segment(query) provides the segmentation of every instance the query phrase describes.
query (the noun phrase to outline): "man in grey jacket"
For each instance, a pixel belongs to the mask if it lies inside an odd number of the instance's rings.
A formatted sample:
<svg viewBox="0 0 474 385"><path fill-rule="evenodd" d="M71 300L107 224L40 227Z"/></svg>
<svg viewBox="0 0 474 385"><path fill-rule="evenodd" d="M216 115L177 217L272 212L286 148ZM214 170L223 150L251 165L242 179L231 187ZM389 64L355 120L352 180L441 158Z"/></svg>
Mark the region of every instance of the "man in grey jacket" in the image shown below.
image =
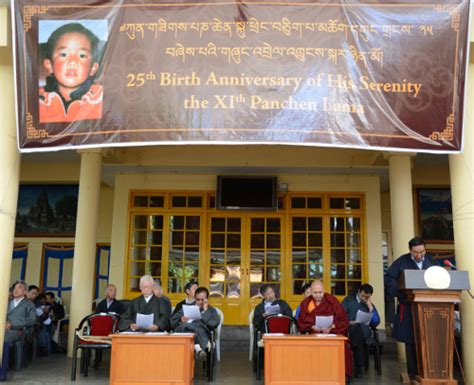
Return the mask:
<svg viewBox="0 0 474 385"><path fill-rule="evenodd" d="M190 332L195 333L195 350L197 358L202 359L206 357L205 351L210 339L211 331L218 327L220 322L220 318L215 308L209 305L208 301L209 293L208 289L204 287L199 287L195 292L195 300L201 315L201 319L196 319L190 322L190 319L184 316L184 309L182 308L171 317L171 325L175 332Z"/></svg>
<svg viewBox="0 0 474 385"><path fill-rule="evenodd" d="M26 299L27 289L26 283L22 281L16 281L12 287L12 300L8 302L7 314L7 318L5 326L5 342L10 344L15 341L21 338L23 330L24 329L32 328L36 323L35 307L31 302Z"/></svg>

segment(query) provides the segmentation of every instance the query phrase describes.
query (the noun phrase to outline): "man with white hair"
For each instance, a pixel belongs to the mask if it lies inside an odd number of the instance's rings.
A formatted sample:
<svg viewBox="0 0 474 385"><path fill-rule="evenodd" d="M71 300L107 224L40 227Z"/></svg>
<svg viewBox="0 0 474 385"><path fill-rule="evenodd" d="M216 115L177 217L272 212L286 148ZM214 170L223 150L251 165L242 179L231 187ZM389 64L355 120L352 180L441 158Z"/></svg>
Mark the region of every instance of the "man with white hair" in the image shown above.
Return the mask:
<svg viewBox="0 0 474 385"><path fill-rule="evenodd" d="M122 303L116 299L116 294L117 290L115 284L108 284L105 290L105 294L106 296L97 306L95 313L113 313L121 315L124 311L124 307Z"/></svg>
<svg viewBox="0 0 474 385"><path fill-rule="evenodd" d="M170 329L170 323L165 306L153 293L153 287L155 283L153 279L150 275L145 275L140 278L140 288L142 295L139 297L132 300L129 306L122 315L119 327L122 330L129 329L133 331L166 331ZM153 320L152 325L146 328L141 328L137 323L137 314L148 315L153 314Z"/></svg>
<svg viewBox="0 0 474 385"><path fill-rule="evenodd" d="M7 313L7 317L5 325L5 336L4 341L9 344L21 338L22 334L24 328L32 328L36 323L36 314L34 305L26 299L28 285L23 281L18 281L13 284L11 291L12 291L12 299L8 304Z"/></svg>

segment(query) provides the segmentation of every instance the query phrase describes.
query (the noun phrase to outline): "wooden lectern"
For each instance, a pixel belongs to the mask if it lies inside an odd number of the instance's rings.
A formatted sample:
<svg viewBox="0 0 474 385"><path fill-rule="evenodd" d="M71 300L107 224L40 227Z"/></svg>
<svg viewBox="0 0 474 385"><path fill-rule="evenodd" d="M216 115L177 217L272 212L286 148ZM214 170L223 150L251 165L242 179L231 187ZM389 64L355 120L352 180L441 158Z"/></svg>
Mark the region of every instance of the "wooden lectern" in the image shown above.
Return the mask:
<svg viewBox="0 0 474 385"><path fill-rule="evenodd" d="M428 385L457 385L458 381L453 378L454 321L454 304L460 302L461 290L469 290L469 281L467 271L449 271L450 283L446 289L432 289L426 285L424 277L426 270L405 270L401 276L399 284L407 295L409 300L413 302L413 312L414 334L416 346L418 369L419 373L414 382L415 384Z"/></svg>

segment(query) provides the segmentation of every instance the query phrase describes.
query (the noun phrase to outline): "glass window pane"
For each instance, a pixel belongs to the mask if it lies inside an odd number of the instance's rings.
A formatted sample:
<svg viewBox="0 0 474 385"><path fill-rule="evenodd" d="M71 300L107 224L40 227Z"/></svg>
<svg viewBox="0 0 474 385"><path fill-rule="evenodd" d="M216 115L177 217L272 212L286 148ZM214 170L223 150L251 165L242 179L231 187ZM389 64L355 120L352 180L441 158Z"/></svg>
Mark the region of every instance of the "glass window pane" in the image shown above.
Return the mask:
<svg viewBox="0 0 474 385"><path fill-rule="evenodd" d="M361 232L360 231L360 218L354 217L348 217L350 218L346 218L346 227L347 231Z"/></svg>
<svg viewBox="0 0 474 385"><path fill-rule="evenodd" d="M345 198L345 209L354 209L352 210L360 209L360 199L358 198Z"/></svg>
<svg viewBox="0 0 474 385"><path fill-rule="evenodd" d="M344 209L344 198L330 198L330 208L333 209Z"/></svg>
<svg viewBox="0 0 474 385"><path fill-rule="evenodd" d="M266 256L267 265L280 265L281 258L281 254L280 251L267 251Z"/></svg>
<svg viewBox="0 0 474 385"><path fill-rule="evenodd" d="M212 218L211 223L211 231L214 232L224 232L225 230L225 218Z"/></svg>
<svg viewBox="0 0 474 385"><path fill-rule="evenodd" d="M298 262L306 262L306 257L307 255L305 247L304 249L293 248L292 257L292 259L293 263Z"/></svg>
<svg viewBox="0 0 474 385"><path fill-rule="evenodd" d="M182 276L182 271L183 273L182 267L183 267L182 263L178 262L170 262L168 268L168 276L174 278L174 277L179 278L183 277Z"/></svg>
<svg viewBox="0 0 474 385"><path fill-rule="evenodd" d="M335 279L346 279L346 265L340 264L332 264L331 267L331 277Z"/></svg>
<svg viewBox="0 0 474 385"><path fill-rule="evenodd" d="M236 281L240 282L241 275L240 268L241 270L240 266L227 266L226 268L227 272L227 277L225 278L229 281Z"/></svg>
<svg viewBox="0 0 474 385"><path fill-rule="evenodd" d="M309 218L308 219L308 230L313 231L322 231L322 218L320 217L311 217Z"/></svg>
<svg viewBox="0 0 474 385"><path fill-rule="evenodd" d="M304 280L294 280L293 283L293 294L298 295L303 294L303 287L306 283L306 281Z"/></svg>
<svg viewBox="0 0 474 385"><path fill-rule="evenodd" d="M318 197L311 197L307 199L307 203L308 209L321 209L322 207L322 198Z"/></svg>
<svg viewBox="0 0 474 385"><path fill-rule="evenodd" d="M307 276L306 269L307 266L304 264L294 264L293 267L293 278L301 278L306 279Z"/></svg>
<svg viewBox="0 0 474 385"><path fill-rule="evenodd" d="M179 293L184 291L184 287L181 279L173 278L169 278L168 281L168 292L171 293Z"/></svg>
<svg viewBox="0 0 474 385"><path fill-rule="evenodd" d="M280 279L280 271L279 267L268 267L266 270L266 277L265 277L267 282L278 282Z"/></svg>
<svg viewBox="0 0 474 385"><path fill-rule="evenodd" d="M293 217L292 220L292 229L295 231L306 231L306 217Z"/></svg>
<svg viewBox="0 0 474 385"><path fill-rule="evenodd" d="M170 221L172 230L182 230L184 229L185 217L183 216L172 216Z"/></svg>
<svg viewBox="0 0 474 385"><path fill-rule="evenodd" d="M223 251L219 251L211 250L211 264L224 264L224 257L225 255Z"/></svg>
<svg viewBox="0 0 474 385"><path fill-rule="evenodd" d="M270 218L268 219L267 220L267 227L266 231L269 232L278 232L278 234L281 230L280 218Z"/></svg>
<svg viewBox="0 0 474 385"><path fill-rule="evenodd" d="M225 246L225 235L223 234L211 234L211 248L224 248Z"/></svg>
<svg viewBox="0 0 474 385"><path fill-rule="evenodd" d="M202 207L202 197L200 196L192 196L188 197L188 207Z"/></svg>
<svg viewBox="0 0 474 385"><path fill-rule="evenodd" d="M262 297L260 293L260 289L261 283L251 283L250 288L250 293L251 299L262 298Z"/></svg>
<svg viewBox="0 0 474 385"><path fill-rule="evenodd" d="M360 247L360 234L356 233L348 233L346 237L347 243L347 247L353 247L355 248Z"/></svg>
<svg viewBox="0 0 474 385"><path fill-rule="evenodd" d="M161 245L162 243L162 231L153 231L149 233L150 238L149 243L152 245Z"/></svg>
<svg viewBox="0 0 474 385"><path fill-rule="evenodd" d="M200 217L198 216L187 216L186 219L186 229L191 230L199 230L200 228Z"/></svg>
<svg viewBox="0 0 474 385"><path fill-rule="evenodd" d="M345 282L343 281L333 281L331 285L331 291L333 295L344 296L346 295Z"/></svg>
<svg viewBox="0 0 474 385"><path fill-rule="evenodd" d="M344 218L338 217L331 217L330 220L330 230L333 231L344 231Z"/></svg>
<svg viewBox="0 0 474 385"><path fill-rule="evenodd" d="M161 275L161 263L157 262L152 262L148 264L147 268L148 274L149 274L155 277L160 277Z"/></svg>
<svg viewBox="0 0 474 385"><path fill-rule="evenodd" d="M292 234L293 242L293 246L306 246L306 233L294 233Z"/></svg>
<svg viewBox="0 0 474 385"><path fill-rule="evenodd" d="M210 281L213 282L224 282L225 278L225 271L224 267L220 267L212 266L210 268Z"/></svg>
<svg viewBox="0 0 474 385"><path fill-rule="evenodd" d="M252 251L251 254L251 265L263 265L264 263L264 252L262 251Z"/></svg>
<svg viewBox="0 0 474 385"><path fill-rule="evenodd" d="M348 281L347 284L348 288L347 289L347 294L349 294L356 293L360 287L362 283L361 281Z"/></svg>
<svg viewBox="0 0 474 385"><path fill-rule="evenodd" d="M241 239L240 234L227 234L227 248L240 248L241 246Z"/></svg>
<svg viewBox="0 0 474 385"><path fill-rule="evenodd" d="M146 260L147 258L147 247L142 247L136 246L132 248L132 259L135 260Z"/></svg>
<svg viewBox="0 0 474 385"><path fill-rule="evenodd" d="M251 221L251 231L252 233L259 232L264 232L265 230L265 220L262 218L252 218Z"/></svg>
<svg viewBox="0 0 474 385"><path fill-rule="evenodd" d="M199 274L199 269L198 264L194 263L187 263L184 270L184 277L185 282L189 282L190 281L192 277L197 277Z"/></svg>
<svg viewBox="0 0 474 385"><path fill-rule="evenodd" d="M188 245L199 245L199 237L200 233L196 231L187 231L185 237L185 244Z"/></svg>
<svg viewBox="0 0 474 385"><path fill-rule="evenodd" d="M241 230L241 219L239 218L228 218L227 221L227 231L230 232L240 232Z"/></svg>
<svg viewBox="0 0 474 385"><path fill-rule="evenodd" d="M199 261L199 248L193 247L186 247L185 250L185 255L184 257L186 261Z"/></svg>
<svg viewBox="0 0 474 385"><path fill-rule="evenodd" d="M169 260L172 261L182 261L183 259L183 250L184 249L175 247L175 248L170 249L169 254Z"/></svg>
<svg viewBox="0 0 474 385"><path fill-rule="evenodd" d="M264 237L263 233L262 235L258 234L252 234L251 237L251 248L254 249L263 249L265 246Z"/></svg>
<svg viewBox="0 0 474 385"><path fill-rule="evenodd" d="M263 281L263 267L256 267L252 266L250 270L250 282L253 283L262 283Z"/></svg>
<svg viewBox="0 0 474 385"><path fill-rule="evenodd" d="M270 249L279 249L280 247L280 234L268 234L267 237L267 242L266 247Z"/></svg>
<svg viewBox="0 0 474 385"><path fill-rule="evenodd" d="M146 215L135 215L134 218L134 228L137 229L147 229L148 220L148 216Z"/></svg>
<svg viewBox="0 0 474 385"><path fill-rule="evenodd" d="M361 265L349 265L347 269L348 277L346 278L351 279L361 280L362 278L362 272Z"/></svg>
<svg viewBox="0 0 474 385"><path fill-rule="evenodd" d="M146 245L147 243L147 231L135 231L133 237L133 244L136 245Z"/></svg>
<svg viewBox="0 0 474 385"><path fill-rule="evenodd" d="M308 236L308 245L311 247L322 247L322 233L309 233Z"/></svg>
<svg viewBox="0 0 474 385"><path fill-rule="evenodd" d="M359 249L349 249L348 251L347 249L348 258L348 262L353 263L361 263L361 254Z"/></svg>
<svg viewBox="0 0 474 385"><path fill-rule="evenodd" d="M227 298L240 298L240 282L228 282L227 285L226 290L227 288Z"/></svg>
<svg viewBox="0 0 474 385"><path fill-rule="evenodd" d="M334 233L330 235L331 241L331 247L345 247L345 238L344 233L339 234L335 233Z"/></svg>
<svg viewBox="0 0 474 385"><path fill-rule="evenodd" d="M162 248L160 247L150 247L150 260L161 260L162 258Z"/></svg>
<svg viewBox="0 0 474 385"><path fill-rule="evenodd" d="M159 215L152 215L151 217L150 215L151 225L151 229L154 230L162 230L163 228L163 216Z"/></svg>
<svg viewBox="0 0 474 385"><path fill-rule="evenodd" d="M171 243L173 246L178 245L183 245L184 243L184 233L180 231L173 231L170 235L171 240L170 238Z"/></svg>
<svg viewBox="0 0 474 385"><path fill-rule="evenodd" d="M336 263L345 263L345 249L331 249L331 262Z"/></svg>
<svg viewBox="0 0 474 385"><path fill-rule="evenodd" d="M150 207L164 207L164 197L162 196L151 196L150 199Z"/></svg>
<svg viewBox="0 0 474 385"><path fill-rule="evenodd" d="M291 199L291 204L292 208L297 209L302 209L306 208L306 199L304 198L294 197L292 198Z"/></svg>
<svg viewBox="0 0 474 385"><path fill-rule="evenodd" d="M184 196L173 196L172 199L172 207L182 208L186 207L186 197Z"/></svg>
<svg viewBox="0 0 474 385"><path fill-rule="evenodd" d="M133 291L139 291L139 278L137 277L131 277L129 283L130 281L130 290Z"/></svg>
<svg viewBox="0 0 474 385"><path fill-rule="evenodd" d="M145 271L145 263L143 262L132 262L131 265L131 275L136 276L142 276L146 274Z"/></svg>
<svg viewBox="0 0 474 385"><path fill-rule="evenodd" d="M319 264L311 263L308 266L309 278L312 279L318 279L322 278L323 274L323 266Z"/></svg>
<svg viewBox="0 0 474 385"><path fill-rule="evenodd" d="M148 196L135 196L134 199L134 207L147 207L148 205Z"/></svg>
<svg viewBox="0 0 474 385"><path fill-rule="evenodd" d="M240 265L241 263L241 255L240 251L228 251L226 257L227 263L229 264L236 265Z"/></svg>
<svg viewBox="0 0 474 385"><path fill-rule="evenodd" d="M322 249L309 249L308 252L308 260L309 262L313 262L322 263L323 256Z"/></svg>

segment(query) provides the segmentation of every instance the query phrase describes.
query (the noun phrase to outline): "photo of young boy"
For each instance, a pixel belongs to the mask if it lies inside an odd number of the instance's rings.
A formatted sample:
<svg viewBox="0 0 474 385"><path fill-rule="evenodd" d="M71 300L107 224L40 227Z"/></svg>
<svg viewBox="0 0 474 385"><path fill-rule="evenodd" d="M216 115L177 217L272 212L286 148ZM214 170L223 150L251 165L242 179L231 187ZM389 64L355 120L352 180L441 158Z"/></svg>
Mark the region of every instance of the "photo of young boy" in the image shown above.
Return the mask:
<svg viewBox="0 0 474 385"><path fill-rule="evenodd" d="M101 55L104 45L94 33L79 21L65 24L55 29L43 45L42 65L44 72L44 80L40 79L39 98L39 117L41 123L60 122L69 122L87 120L101 119L102 115L103 93L103 86L95 80L99 72Z"/></svg>

